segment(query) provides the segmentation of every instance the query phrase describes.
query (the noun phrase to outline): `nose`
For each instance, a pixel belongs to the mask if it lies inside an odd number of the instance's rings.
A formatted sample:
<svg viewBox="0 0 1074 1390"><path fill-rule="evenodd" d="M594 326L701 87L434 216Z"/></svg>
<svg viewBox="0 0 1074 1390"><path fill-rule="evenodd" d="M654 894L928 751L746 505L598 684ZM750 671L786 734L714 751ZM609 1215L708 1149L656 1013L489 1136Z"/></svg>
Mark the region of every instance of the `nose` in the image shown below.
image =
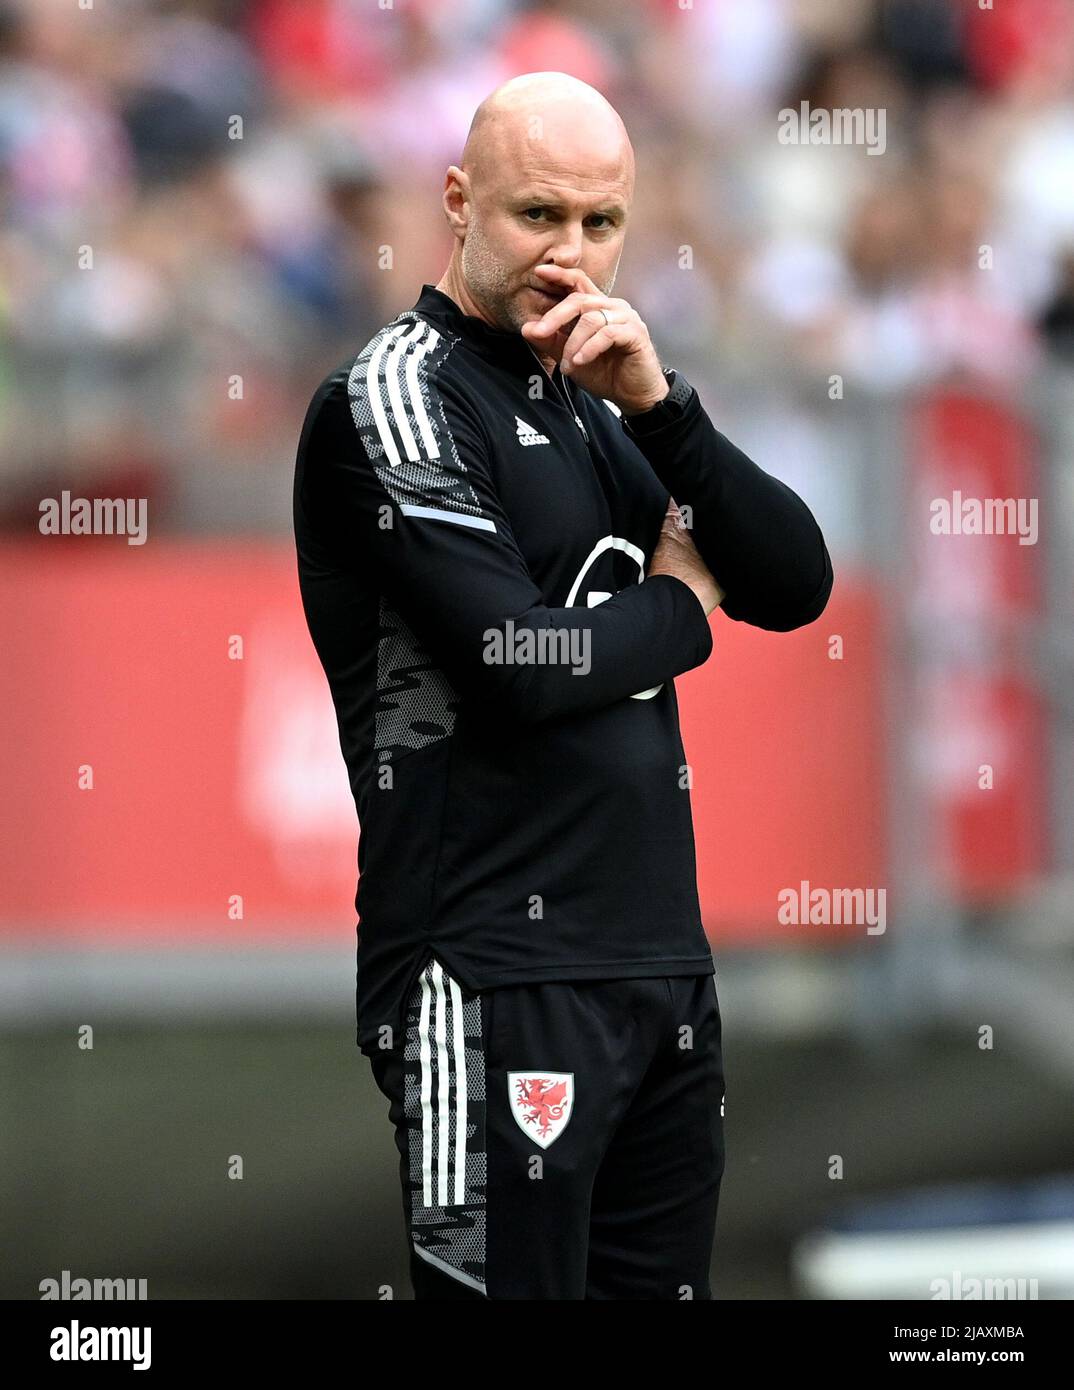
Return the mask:
<svg viewBox="0 0 1074 1390"><path fill-rule="evenodd" d="M580 224L576 227L565 227L561 232L559 240L549 251L545 259L552 264L565 268L576 268L580 263L582 251L582 230Z"/></svg>

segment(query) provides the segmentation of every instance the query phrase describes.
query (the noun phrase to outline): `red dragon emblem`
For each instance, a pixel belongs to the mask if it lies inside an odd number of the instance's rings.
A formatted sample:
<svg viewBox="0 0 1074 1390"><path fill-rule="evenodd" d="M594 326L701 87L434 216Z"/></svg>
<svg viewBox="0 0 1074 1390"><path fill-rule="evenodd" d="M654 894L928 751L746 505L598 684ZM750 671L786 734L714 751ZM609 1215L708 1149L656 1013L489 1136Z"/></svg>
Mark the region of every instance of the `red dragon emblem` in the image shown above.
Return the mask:
<svg viewBox="0 0 1074 1390"><path fill-rule="evenodd" d="M545 1076L532 1077L519 1073L512 1073L515 1090L515 1103L525 1114L515 1116L523 1128L527 1125L535 1127L535 1135L545 1148L562 1131L571 1102L572 1079L569 1074L555 1074L555 1079Z"/></svg>

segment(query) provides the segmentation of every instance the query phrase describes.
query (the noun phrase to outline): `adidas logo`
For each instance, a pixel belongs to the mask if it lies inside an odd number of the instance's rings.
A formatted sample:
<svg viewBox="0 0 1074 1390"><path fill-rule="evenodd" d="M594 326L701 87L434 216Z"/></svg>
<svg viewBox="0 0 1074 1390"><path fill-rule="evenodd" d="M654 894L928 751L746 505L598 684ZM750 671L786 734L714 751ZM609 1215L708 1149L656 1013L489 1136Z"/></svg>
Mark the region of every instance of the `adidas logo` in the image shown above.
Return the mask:
<svg viewBox="0 0 1074 1390"><path fill-rule="evenodd" d="M519 442L524 446L544 444L550 443L549 437L540 433L533 427L516 415L516 435Z"/></svg>

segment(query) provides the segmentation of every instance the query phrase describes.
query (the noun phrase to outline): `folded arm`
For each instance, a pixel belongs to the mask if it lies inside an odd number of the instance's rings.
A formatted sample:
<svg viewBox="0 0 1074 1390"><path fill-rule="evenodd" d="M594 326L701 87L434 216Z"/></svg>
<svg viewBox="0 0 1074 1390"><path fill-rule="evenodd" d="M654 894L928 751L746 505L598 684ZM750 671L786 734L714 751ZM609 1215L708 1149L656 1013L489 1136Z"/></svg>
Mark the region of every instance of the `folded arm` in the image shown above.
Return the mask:
<svg viewBox="0 0 1074 1390"><path fill-rule="evenodd" d="M626 417L622 425L681 508L690 506L693 541L725 595L721 608L730 617L767 630L788 631L814 621L824 610L834 581L831 561L821 530L806 503L787 485L765 472L714 427L694 389L679 419L654 427L644 414Z"/></svg>
<svg viewBox="0 0 1074 1390"><path fill-rule="evenodd" d="M712 650L712 638L704 610L687 583L670 575L656 575L592 608L548 607L528 570L492 481L486 436L471 403L441 374L421 382L391 367L390 353L385 371L360 361L347 379L341 372L322 385L307 411L300 447L306 458L297 504L345 563L354 563L406 622L461 695L491 703L500 714L527 724L606 706L703 663ZM564 661L525 663L497 661L489 633L508 632L509 619L515 635L528 631L547 649L564 652L588 646L586 670Z"/></svg>

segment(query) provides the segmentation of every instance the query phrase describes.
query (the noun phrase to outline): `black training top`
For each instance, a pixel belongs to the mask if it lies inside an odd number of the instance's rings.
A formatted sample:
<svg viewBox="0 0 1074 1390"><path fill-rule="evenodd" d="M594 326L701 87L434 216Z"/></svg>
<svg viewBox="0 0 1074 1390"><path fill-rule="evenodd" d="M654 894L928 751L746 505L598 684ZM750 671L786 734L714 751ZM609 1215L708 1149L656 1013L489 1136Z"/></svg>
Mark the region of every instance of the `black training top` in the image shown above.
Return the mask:
<svg viewBox="0 0 1074 1390"><path fill-rule="evenodd" d="M418 300L319 385L308 408L298 449L293 510L301 594L311 636L328 678L358 817L358 1044L366 1049L398 1038L406 992L432 953L469 990L522 982L711 973L713 963L700 918L688 778L672 678L706 661L713 641L702 605L685 583L670 575L645 576L671 495L688 512L694 541L726 596L721 608L731 618L781 632L809 623L823 611L833 582L828 550L811 511L793 491L758 467L714 428L695 391L682 383L683 405L629 417L554 371L551 378L522 334L493 328L426 283Z"/></svg>

